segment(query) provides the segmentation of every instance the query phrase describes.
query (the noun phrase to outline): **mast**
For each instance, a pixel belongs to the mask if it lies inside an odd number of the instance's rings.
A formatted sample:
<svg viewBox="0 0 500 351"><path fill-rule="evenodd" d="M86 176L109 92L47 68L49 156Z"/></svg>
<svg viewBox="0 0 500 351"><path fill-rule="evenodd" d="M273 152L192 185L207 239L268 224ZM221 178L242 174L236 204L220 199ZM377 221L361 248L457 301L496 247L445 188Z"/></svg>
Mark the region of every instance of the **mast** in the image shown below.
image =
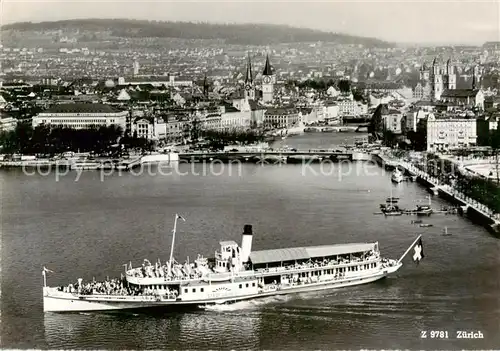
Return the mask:
<svg viewBox="0 0 500 351"><path fill-rule="evenodd" d="M169 263L168 268L168 272L170 276L171 273L172 265L173 253L175 238L177 223L178 218L180 218L184 220L185 222L185 219L177 214L176 213L174 223L174 227L172 231L173 234L172 239L170 255Z"/></svg>

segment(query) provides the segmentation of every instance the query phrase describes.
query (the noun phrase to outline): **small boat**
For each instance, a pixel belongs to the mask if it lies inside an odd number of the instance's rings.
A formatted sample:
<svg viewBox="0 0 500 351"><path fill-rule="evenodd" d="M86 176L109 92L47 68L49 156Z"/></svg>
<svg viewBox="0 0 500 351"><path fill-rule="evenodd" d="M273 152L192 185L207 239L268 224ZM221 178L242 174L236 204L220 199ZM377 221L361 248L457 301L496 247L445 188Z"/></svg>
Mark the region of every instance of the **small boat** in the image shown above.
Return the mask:
<svg viewBox="0 0 500 351"><path fill-rule="evenodd" d="M433 209L430 206L424 205L420 206L417 206L416 212L417 216L429 216L433 213Z"/></svg>
<svg viewBox="0 0 500 351"><path fill-rule="evenodd" d="M402 171L398 168L396 168L392 174L391 177L392 182L396 183L400 183L404 181L404 175Z"/></svg>
<svg viewBox="0 0 500 351"><path fill-rule="evenodd" d="M415 212L417 216L429 216L434 212L431 206L431 196L429 196L427 197L429 201L428 205L417 205Z"/></svg>
<svg viewBox="0 0 500 351"><path fill-rule="evenodd" d="M387 216L401 216L403 214L402 211L396 210L394 211L388 211L384 212L384 215Z"/></svg>
<svg viewBox="0 0 500 351"><path fill-rule="evenodd" d="M383 208L381 208L381 210L384 214L386 216L401 216L403 213L399 207L400 206L389 204Z"/></svg>
<svg viewBox="0 0 500 351"><path fill-rule="evenodd" d="M421 224L422 222L422 220L413 220L412 219L411 224Z"/></svg>
<svg viewBox="0 0 500 351"><path fill-rule="evenodd" d="M96 162L90 161L76 161L70 165L70 169L73 170L98 170L101 165L101 164Z"/></svg>
<svg viewBox="0 0 500 351"><path fill-rule="evenodd" d="M398 197L393 197L392 194L392 189L391 192L391 196L386 199L386 204L381 204L380 206L380 210L387 216L400 216L404 213L403 212L399 207L397 203L399 199Z"/></svg>
<svg viewBox="0 0 500 351"><path fill-rule="evenodd" d="M420 224L419 227L431 227L434 225L432 224Z"/></svg>

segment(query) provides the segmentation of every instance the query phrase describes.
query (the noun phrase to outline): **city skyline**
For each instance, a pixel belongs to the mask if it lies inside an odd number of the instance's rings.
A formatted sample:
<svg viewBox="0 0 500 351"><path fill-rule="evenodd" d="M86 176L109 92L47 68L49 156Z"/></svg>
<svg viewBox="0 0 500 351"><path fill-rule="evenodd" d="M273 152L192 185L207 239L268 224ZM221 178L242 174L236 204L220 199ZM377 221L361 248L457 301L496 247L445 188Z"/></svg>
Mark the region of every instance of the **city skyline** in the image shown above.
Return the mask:
<svg viewBox="0 0 500 351"><path fill-rule="evenodd" d="M178 2L170 1L148 1L151 6L127 1L99 2L99 6L89 6L92 1L50 1L34 0L30 1L9 0L2 2L0 9L3 15L0 20L4 24L26 21L34 22L89 18L127 18L143 20L186 21L220 23L257 23L280 24L375 38L398 43L433 44L472 44L479 45L487 41L500 41L500 6L498 2L486 1L479 2L437 1L419 1L323 2L303 2L275 1L271 2L259 1L251 3L243 1L221 2L205 1Z"/></svg>

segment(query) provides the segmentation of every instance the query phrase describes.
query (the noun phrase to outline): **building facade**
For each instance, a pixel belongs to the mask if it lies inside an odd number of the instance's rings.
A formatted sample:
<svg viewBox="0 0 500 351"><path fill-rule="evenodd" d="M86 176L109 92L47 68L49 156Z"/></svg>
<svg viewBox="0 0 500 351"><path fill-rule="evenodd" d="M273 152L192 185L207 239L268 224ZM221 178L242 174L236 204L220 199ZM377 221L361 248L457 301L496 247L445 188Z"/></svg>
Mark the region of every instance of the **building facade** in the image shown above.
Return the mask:
<svg viewBox="0 0 500 351"><path fill-rule="evenodd" d="M297 110L293 108L270 108L265 111L264 117L264 126L272 128L287 128L291 127L298 126L301 120L301 116Z"/></svg>
<svg viewBox="0 0 500 351"><path fill-rule="evenodd" d="M360 102L353 100L343 100L337 102L339 109L339 113L342 117L347 115L352 116L357 116L362 115L368 113L368 106Z"/></svg>
<svg viewBox="0 0 500 351"><path fill-rule="evenodd" d="M431 94L431 88L429 84L425 82L420 82L414 87L413 92L413 98L418 100L429 99Z"/></svg>
<svg viewBox="0 0 500 351"><path fill-rule="evenodd" d="M15 130L16 127L18 122L16 118L10 117L8 117L2 118L0 114L0 132L4 131L6 132Z"/></svg>
<svg viewBox="0 0 500 351"><path fill-rule="evenodd" d="M468 108L473 108L475 107L484 110L484 103L485 99L484 94L481 90L475 89L457 89L453 90L445 90L441 96L441 101L451 103L457 106Z"/></svg>
<svg viewBox="0 0 500 351"><path fill-rule="evenodd" d="M64 104L56 105L33 117L32 124L34 128L42 124L50 126L71 128L76 129L81 129L98 128L104 126L109 126L113 125L121 127L122 131L126 131L128 111L119 111L109 105L101 104L78 104Z"/></svg>
<svg viewBox="0 0 500 351"><path fill-rule="evenodd" d="M412 132L416 132L420 121L425 120L431 116L435 116L430 112L422 110L418 110L416 111L411 111L405 114L404 121L405 131L407 132L411 131Z"/></svg>
<svg viewBox="0 0 500 351"><path fill-rule="evenodd" d="M438 118L433 115L429 115L427 119L427 151L433 151L431 152L471 147L477 145L477 122L475 118L468 119L462 118Z"/></svg>
<svg viewBox="0 0 500 351"><path fill-rule="evenodd" d="M403 130L403 116L400 112L399 114L389 114L382 116L385 131L389 131L395 134L402 134Z"/></svg>
<svg viewBox="0 0 500 351"><path fill-rule="evenodd" d="M153 119L149 118L139 118L134 121L132 128L133 135L137 135L138 138L144 138L149 140L156 139L155 128L155 123Z"/></svg>

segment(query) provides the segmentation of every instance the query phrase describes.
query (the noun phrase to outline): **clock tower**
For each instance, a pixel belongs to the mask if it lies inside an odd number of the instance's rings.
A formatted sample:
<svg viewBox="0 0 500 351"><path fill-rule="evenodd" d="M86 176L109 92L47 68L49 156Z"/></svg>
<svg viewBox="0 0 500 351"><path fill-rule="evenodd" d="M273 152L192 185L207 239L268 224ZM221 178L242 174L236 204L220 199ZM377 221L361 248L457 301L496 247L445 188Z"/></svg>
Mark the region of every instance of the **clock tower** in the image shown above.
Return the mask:
<svg viewBox="0 0 500 351"><path fill-rule="evenodd" d="M248 57L246 73L245 77L244 90L244 95L245 99L250 99L254 100L255 98L255 89L253 81L253 77L251 64L250 53L248 53Z"/></svg>
<svg viewBox="0 0 500 351"><path fill-rule="evenodd" d="M263 103L270 103L273 101L274 87L274 77L269 60L269 56L267 55L264 69L263 74L262 83Z"/></svg>

